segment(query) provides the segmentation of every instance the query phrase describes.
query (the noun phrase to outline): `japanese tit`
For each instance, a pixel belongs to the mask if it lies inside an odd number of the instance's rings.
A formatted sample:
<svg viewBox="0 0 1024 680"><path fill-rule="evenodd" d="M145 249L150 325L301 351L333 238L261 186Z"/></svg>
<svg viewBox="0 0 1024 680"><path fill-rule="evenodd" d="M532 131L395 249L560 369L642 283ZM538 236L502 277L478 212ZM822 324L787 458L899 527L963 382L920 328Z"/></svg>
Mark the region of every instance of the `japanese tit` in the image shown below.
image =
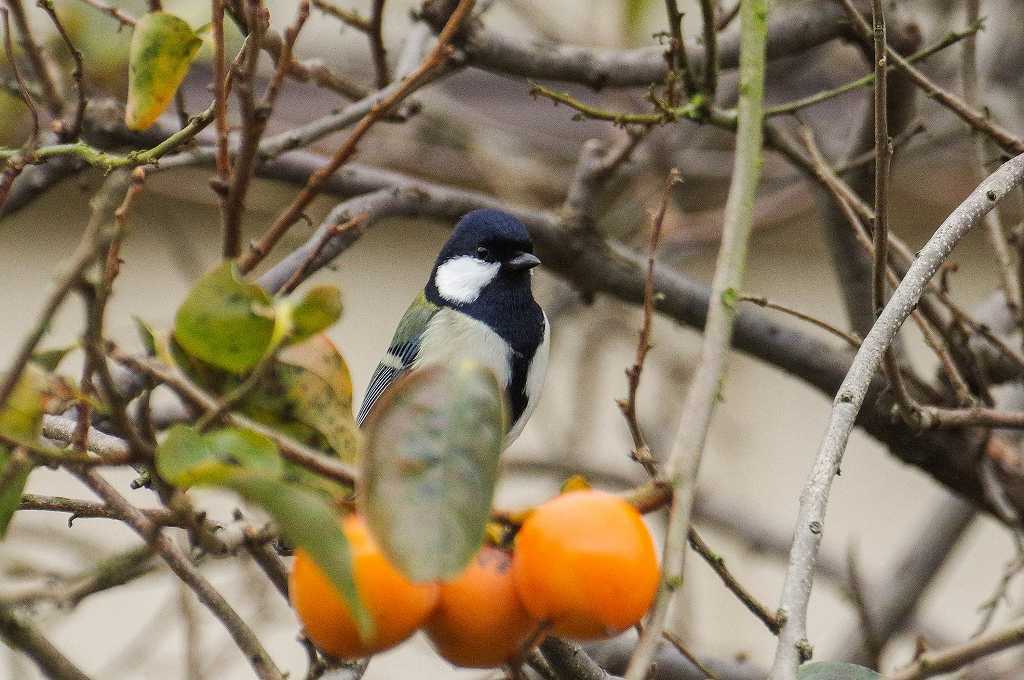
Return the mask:
<svg viewBox="0 0 1024 680"><path fill-rule="evenodd" d="M544 381L549 353L549 330L546 315L533 297L531 287L532 268L540 264L525 226L513 216L499 210L485 209L470 212L461 219L440 252L424 290L414 300L399 323L387 351L371 379L357 418L361 425L379 399L400 376L427 365L456 363L466 359L473 359L492 370L505 393L511 424L504 443L507 448L518 436L535 408Z"/></svg>

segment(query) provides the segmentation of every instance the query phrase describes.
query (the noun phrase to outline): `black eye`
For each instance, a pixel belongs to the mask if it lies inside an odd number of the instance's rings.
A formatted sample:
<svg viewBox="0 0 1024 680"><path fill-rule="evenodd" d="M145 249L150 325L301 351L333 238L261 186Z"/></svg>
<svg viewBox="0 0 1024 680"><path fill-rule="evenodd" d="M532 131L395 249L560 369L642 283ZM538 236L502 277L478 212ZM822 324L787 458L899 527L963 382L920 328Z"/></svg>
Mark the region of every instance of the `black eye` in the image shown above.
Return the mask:
<svg viewBox="0 0 1024 680"><path fill-rule="evenodd" d="M491 257L491 252L487 247L481 246L476 249L476 253L478 258L484 260L489 260Z"/></svg>

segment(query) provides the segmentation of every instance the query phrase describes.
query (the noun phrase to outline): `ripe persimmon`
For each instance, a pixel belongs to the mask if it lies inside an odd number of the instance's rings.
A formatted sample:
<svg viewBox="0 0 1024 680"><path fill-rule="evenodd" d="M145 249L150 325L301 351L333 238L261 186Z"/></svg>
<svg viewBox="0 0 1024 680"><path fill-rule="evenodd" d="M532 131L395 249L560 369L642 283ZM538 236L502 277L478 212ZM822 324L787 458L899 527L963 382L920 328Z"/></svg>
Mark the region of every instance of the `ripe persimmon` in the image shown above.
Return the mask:
<svg viewBox="0 0 1024 680"><path fill-rule="evenodd" d="M515 658L529 639L539 628L539 624L524 608L513 581L511 555L494 547L484 546L461 575L441 586L439 603L424 628L440 655L454 665L472 668L489 668L499 666Z"/></svg>
<svg viewBox="0 0 1024 680"><path fill-rule="evenodd" d="M407 638L420 627L437 604L439 593L437 584L413 584L389 562L376 543L364 521L353 514L343 520L342 526L350 546L354 580L362 602L371 615L374 625L373 636L367 640L361 640L356 622L342 596L308 554L297 549L290 579L290 598L307 635L321 650L337 658L346 659L361 658L393 647Z"/></svg>
<svg viewBox="0 0 1024 680"><path fill-rule="evenodd" d="M551 625L553 634L579 640L593 640L613 636L638 623L649 608L658 588L659 572L653 540L640 514L624 500L602 491L581 490L563 494L539 506L526 519L516 538L513 575L521 599L532 616Z"/></svg>

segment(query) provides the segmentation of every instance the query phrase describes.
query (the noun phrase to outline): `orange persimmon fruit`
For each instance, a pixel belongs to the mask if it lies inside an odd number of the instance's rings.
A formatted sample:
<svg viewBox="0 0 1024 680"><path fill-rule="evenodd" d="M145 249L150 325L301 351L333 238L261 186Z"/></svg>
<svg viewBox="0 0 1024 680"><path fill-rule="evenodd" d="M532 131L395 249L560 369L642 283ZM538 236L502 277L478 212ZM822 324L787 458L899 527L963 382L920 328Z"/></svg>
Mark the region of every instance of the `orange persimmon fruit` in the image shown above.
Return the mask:
<svg viewBox="0 0 1024 680"><path fill-rule="evenodd" d="M513 565L514 580L524 605L533 617L550 625L552 634L582 641L611 637L638 623L652 604L659 584L659 571L653 539L638 511L621 498L598 490L579 490L563 494L539 506L526 519L516 538Z"/></svg>
<svg viewBox="0 0 1024 680"><path fill-rule="evenodd" d="M512 661L521 651L529 639L539 628L539 624L524 608L513 581L511 555L497 548L484 546L460 576L441 585L439 604L427 622L425 631L440 655L454 665L469 668L491 668Z"/></svg>
<svg viewBox="0 0 1024 680"><path fill-rule="evenodd" d="M361 640L355 620L342 596L306 552L297 549L290 577L290 599L308 637L323 651L337 658L346 659L362 658L395 646L407 638L423 624L438 602L439 588L435 583L419 584L411 582L390 563L379 548L362 518L353 515L343 519L342 526L350 546L354 579L360 598L370 614L374 624L372 639Z"/></svg>

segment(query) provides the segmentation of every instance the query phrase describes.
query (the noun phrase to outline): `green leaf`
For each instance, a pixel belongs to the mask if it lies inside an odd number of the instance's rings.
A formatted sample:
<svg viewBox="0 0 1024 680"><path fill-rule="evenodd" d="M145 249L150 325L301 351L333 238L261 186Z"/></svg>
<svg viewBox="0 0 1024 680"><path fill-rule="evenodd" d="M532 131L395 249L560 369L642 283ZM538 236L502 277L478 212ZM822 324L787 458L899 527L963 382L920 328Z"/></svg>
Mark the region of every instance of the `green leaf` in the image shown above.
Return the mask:
<svg viewBox="0 0 1024 680"><path fill-rule="evenodd" d="M298 486L251 472L236 470L220 480L218 485L233 489L243 497L267 511L274 519L282 535L293 545L306 551L324 572L349 606L363 639L371 639L375 630L372 618L359 597L354 578L348 541L341 529L340 520L331 508L319 495Z"/></svg>
<svg viewBox="0 0 1024 680"><path fill-rule="evenodd" d="M844 662L815 662L802 665L799 669L797 674L798 680L879 680L882 676L877 672L861 666Z"/></svg>
<svg viewBox="0 0 1024 680"><path fill-rule="evenodd" d="M354 419L352 404L352 384L349 370L342 356L327 336L319 334L297 344L287 346L278 353L272 366L238 405L237 410L251 418L309 446L322 450L333 449L345 462L358 463L361 438ZM215 394L222 395L237 387L244 378L227 373L185 353L177 342L161 343L160 356L178 367L196 383ZM305 474L301 468L286 463L287 476L294 480L307 480L330 496L350 492L312 473Z"/></svg>
<svg viewBox="0 0 1024 680"><path fill-rule="evenodd" d="M365 640L373 636L373 621L359 597L354 580L348 543L335 512L317 493L279 479L280 469L268 464L269 458L254 454L247 468L225 463L223 457L208 455L219 443L229 445L236 452L254 442L253 433L229 428L204 436L185 426L175 426L157 451L157 468L162 477L179 486L214 486L233 490L248 501L261 507L274 519L283 537L293 546L304 549L324 572L345 599Z"/></svg>
<svg viewBox="0 0 1024 680"><path fill-rule="evenodd" d="M150 324L139 317L133 315L132 319L135 325L137 332L146 352L147 356L154 357L158 355L160 340L158 333Z"/></svg>
<svg viewBox="0 0 1024 680"><path fill-rule="evenodd" d="M342 304L340 292L335 286L318 286L308 291L299 303L292 308L292 341L298 341L313 336L333 325L340 318L342 311Z"/></svg>
<svg viewBox="0 0 1024 680"><path fill-rule="evenodd" d="M185 352L213 366L237 375L243 374L255 366L270 348L274 331L274 324L270 299L262 288L241 279L233 263L226 262L199 280L179 309L175 321L174 338Z"/></svg>
<svg viewBox="0 0 1024 680"><path fill-rule="evenodd" d="M279 383L285 387L285 396L291 403L295 418L317 431L342 460L354 463L359 461L360 437L352 409L352 381L346 362L330 340L325 335L316 335L301 343L288 347L278 355L278 366L274 373Z"/></svg>
<svg viewBox="0 0 1024 680"><path fill-rule="evenodd" d="M454 367L440 366L412 373L390 391L364 428L366 442L360 503L372 531L391 561L414 581L450 578L461 572L482 544L497 478L498 461L506 426L502 395L492 371L475 362L466 362Z"/></svg>
<svg viewBox="0 0 1024 680"><path fill-rule="evenodd" d="M283 471L283 463L272 440L253 431L237 428L225 428L201 434L191 427L184 425L174 425L158 447L156 458L156 466L161 477L175 486L186 487L203 483L208 474L220 475L223 467L229 469L235 467L260 472L271 478L280 477Z"/></svg>
<svg viewBox="0 0 1024 680"><path fill-rule="evenodd" d="M15 440L26 441L35 441L39 436L48 386L46 378L42 371L30 363L24 369L0 414L0 434ZM11 447L0 442L0 481L4 482L0 490L0 539L4 536L19 502L32 466L14 458Z"/></svg>
<svg viewBox="0 0 1024 680"><path fill-rule="evenodd" d="M46 395L48 391L48 384L45 374L38 368L30 364L25 367L16 384L14 389L0 413L0 434L21 440L31 441L37 438L40 431Z"/></svg>
<svg viewBox="0 0 1024 680"><path fill-rule="evenodd" d="M50 372L55 371L66 356L71 352L80 346L77 342L65 346L36 352L31 355L31 362L45 371Z"/></svg>
<svg viewBox="0 0 1024 680"><path fill-rule="evenodd" d="M0 444L0 479L4 482L0 489L0 540L5 536L14 514L19 506L21 497L28 478L32 470L32 464L13 457L6 445Z"/></svg>
<svg viewBox="0 0 1024 680"><path fill-rule="evenodd" d="M170 103L175 93L187 74L190 66L202 44L201 40L185 21L167 12L150 12L141 18L135 26L129 50L129 84L125 123L130 130L143 130L151 126Z"/></svg>

